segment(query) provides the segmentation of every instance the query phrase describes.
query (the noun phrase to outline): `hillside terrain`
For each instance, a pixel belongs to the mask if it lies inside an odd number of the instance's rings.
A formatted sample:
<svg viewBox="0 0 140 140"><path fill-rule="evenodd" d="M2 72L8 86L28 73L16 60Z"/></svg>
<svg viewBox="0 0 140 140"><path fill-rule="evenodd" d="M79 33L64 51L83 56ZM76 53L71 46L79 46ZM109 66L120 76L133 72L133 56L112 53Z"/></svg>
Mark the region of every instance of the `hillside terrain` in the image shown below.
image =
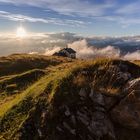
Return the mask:
<svg viewBox="0 0 140 140"><path fill-rule="evenodd" d="M139 61L132 62L120 60L105 59L85 60L81 60L52 56L49 57L40 55L16 54L9 56L0 58L0 140L139 140L140 138L140 65Z"/></svg>

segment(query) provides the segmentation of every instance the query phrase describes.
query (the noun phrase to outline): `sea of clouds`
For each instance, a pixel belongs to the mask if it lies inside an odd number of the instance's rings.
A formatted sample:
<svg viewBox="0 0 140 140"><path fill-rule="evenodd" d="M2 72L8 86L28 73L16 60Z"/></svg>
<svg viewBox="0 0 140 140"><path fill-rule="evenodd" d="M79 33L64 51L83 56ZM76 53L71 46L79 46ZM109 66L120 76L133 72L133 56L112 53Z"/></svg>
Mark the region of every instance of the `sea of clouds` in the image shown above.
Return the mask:
<svg viewBox="0 0 140 140"><path fill-rule="evenodd" d="M0 56L4 56L9 55L15 53L25 53L36 54L51 55L65 47L69 47L73 49L77 52L77 58L86 59L88 59L100 57L115 58L119 58L129 60L140 60L140 36L117 37L84 37L71 33L50 33L48 34L37 34L29 36L28 38L22 39L17 38L12 35L0 35Z"/></svg>
<svg viewBox="0 0 140 140"><path fill-rule="evenodd" d="M119 58L129 60L140 60L140 50L136 50L136 51L129 53L131 52L127 52L127 53L123 55L122 53L121 55L121 50L118 48L116 48L113 46L108 45L108 46L102 48L98 48L93 46L89 46L87 41L84 39L82 40L76 41L72 43L68 44L68 47L74 49L77 53L77 58L85 59L96 58L102 57L109 58ZM61 47L56 46L51 49L46 48L45 55L52 55L54 53L59 51L60 49L61 51Z"/></svg>

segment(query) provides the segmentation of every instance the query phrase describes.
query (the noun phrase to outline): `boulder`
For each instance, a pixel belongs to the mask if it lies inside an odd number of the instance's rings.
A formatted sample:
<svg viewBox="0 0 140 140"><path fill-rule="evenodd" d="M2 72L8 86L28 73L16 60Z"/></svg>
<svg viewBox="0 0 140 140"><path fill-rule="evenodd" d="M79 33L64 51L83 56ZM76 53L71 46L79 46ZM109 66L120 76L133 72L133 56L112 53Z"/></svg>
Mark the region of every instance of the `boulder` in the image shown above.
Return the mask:
<svg viewBox="0 0 140 140"><path fill-rule="evenodd" d="M113 120L121 125L121 126L132 129L139 129L140 131L140 78L136 79L135 79L129 82L128 83L125 89L124 90L127 94L125 98L122 99L118 105L116 105L116 107L112 110L111 115Z"/></svg>

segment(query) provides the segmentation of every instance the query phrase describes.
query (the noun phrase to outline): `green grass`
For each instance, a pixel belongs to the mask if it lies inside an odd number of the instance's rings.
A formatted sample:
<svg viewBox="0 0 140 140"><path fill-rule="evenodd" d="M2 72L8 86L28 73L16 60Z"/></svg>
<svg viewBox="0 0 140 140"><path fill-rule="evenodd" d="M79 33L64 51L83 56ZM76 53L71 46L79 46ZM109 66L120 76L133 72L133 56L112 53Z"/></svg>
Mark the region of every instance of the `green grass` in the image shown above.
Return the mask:
<svg viewBox="0 0 140 140"><path fill-rule="evenodd" d="M48 67L41 70L40 69L30 70L23 73L4 77L0 79L0 84L6 83L11 89L15 87L15 83L17 87L23 82L27 84L26 88L17 93L16 92L13 96L12 92L7 95L5 90L1 92L0 97L0 139L7 139L11 140L15 138L17 140L19 139L19 136L22 132L27 123L35 117L33 113L40 119L39 113L36 113L38 106L42 104L41 108L47 108L49 113L48 116L51 121L47 123L50 134L53 133L54 126L61 117L58 111L58 107L64 104L72 105L76 105L79 99L78 94L80 88L86 86L94 80L96 80L96 85L94 88L98 90L102 87L103 83L107 87L102 91L114 94L118 91L118 87L116 88L109 84L110 77L107 75L107 71L110 65L119 65L121 62L130 67L133 66L133 69L131 68L128 70L135 76L139 75L140 69L139 67L126 61L115 60L107 59L100 59L84 61L80 60L75 60L73 61L64 59L62 63L57 65L52 65ZM88 71L88 74L85 76L80 74L84 71ZM40 74L41 73L42 75L34 80L36 73ZM28 130L24 130L28 136L29 132ZM55 57L50 57L49 61ZM5 98L1 98L3 94ZM39 120L35 120L37 124ZM58 60L63 59L62 57ZM17 55L17 57L21 57Z"/></svg>
<svg viewBox="0 0 140 140"><path fill-rule="evenodd" d="M42 94L43 94L46 89L49 88L50 84L55 81L58 77L59 74L59 77L62 77L62 74L60 76L59 73L62 73L61 70L60 71L58 66L58 68L54 70L56 71L55 73L53 69L53 73L49 73L51 74L45 76L42 78L37 82L27 89L21 93L16 95L13 99L2 104L0 110L0 117L2 121L6 118L8 118L9 115L10 117L12 112L12 115L14 110L15 110L15 112L17 107L22 109L22 101L23 103L26 99L31 98L31 99L33 103L34 104L35 104L35 100L39 100L37 98ZM26 120L21 119L23 118L27 118L23 115L20 116L21 120L20 118L21 121L20 122L18 118L17 120L18 117L18 113L16 117L14 114L14 118L11 119L10 123L3 124L4 128L10 127L10 130L12 129L13 132L13 127L16 129L18 128L15 128L16 126L11 122L14 122L14 124L21 124L21 123ZM4 133L10 133L11 131L2 132L5 134L3 135L9 135ZM65 75L65 71L63 71L63 75ZM29 108L28 112L30 110ZM10 119L11 118L7 119L10 120ZM2 130L4 131L6 130ZM12 120L13 119L15 120Z"/></svg>
<svg viewBox="0 0 140 140"><path fill-rule="evenodd" d="M44 69L50 66L55 66L60 64L63 63L73 62L74 60L67 58L52 56L49 57L41 55L37 55L21 54L13 54L15 55L11 55L7 57L0 57L0 67L1 71L0 72L0 76L12 75L13 74L22 73L32 69Z"/></svg>
<svg viewBox="0 0 140 140"><path fill-rule="evenodd" d="M13 75L11 77L7 77L1 80L0 81L0 90L1 92L8 89L11 85L16 85L17 89L16 87L17 90L22 90L29 86L31 84L36 81L41 77L44 75L45 75L45 70L35 69L33 70L31 70L21 74ZM11 90L12 92L12 87Z"/></svg>

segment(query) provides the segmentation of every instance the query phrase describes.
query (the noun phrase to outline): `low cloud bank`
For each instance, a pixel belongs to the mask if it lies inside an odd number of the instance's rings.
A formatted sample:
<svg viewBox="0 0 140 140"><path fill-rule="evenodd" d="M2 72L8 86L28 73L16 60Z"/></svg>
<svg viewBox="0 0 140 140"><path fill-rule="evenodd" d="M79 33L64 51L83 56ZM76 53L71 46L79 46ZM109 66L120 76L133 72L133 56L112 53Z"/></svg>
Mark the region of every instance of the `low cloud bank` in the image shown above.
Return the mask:
<svg viewBox="0 0 140 140"><path fill-rule="evenodd" d="M124 59L129 60L140 60L140 50L138 50L136 51L131 53L127 53L124 57Z"/></svg>
<svg viewBox="0 0 140 140"><path fill-rule="evenodd" d="M46 48L44 55L48 55L48 56L52 55L56 52L61 51L59 50L63 48L56 46L52 48Z"/></svg>
<svg viewBox="0 0 140 140"><path fill-rule="evenodd" d="M104 48L96 48L92 46L88 46L88 44L86 40L84 39L80 41L75 41L74 43L70 44L68 44L68 48L69 47L73 49L77 52L77 57L80 58L92 58L101 57L116 58L120 56L120 50L115 48L112 46L108 46Z"/></svg>
<svg viewBox="0 0 140 140"><path fill-rule="evenodd" d="M119 58L127 60L140 60L140 50L134 51L136 52L128 53L125 55L121 55L121 53L120 49L116 48L112 46L108 46L103 48L97 48L93 46L89 46L87 41L85 40L87 39L83 39L83 40L76 41L72 43L68 44L68 47L74 49L77 53L77 58L87 59L94 58L104 57L107 58ZM62 48L58 46L57 47L49 48L49 49L47 48L45 52L45 55L51 55L56 52L57 52Z"/></svg>
<svg viewBox="0 0 140 140"><path fill-rule="evenodd" d="M117 37L90 37L92 38L86 37L82 37L82 36L67 32L65 33L61 32L63 33L48 33L44 34L44 33L30 35L28 38L21 40L15 36L6 34L4 35L0 34L0 56L4 56L9 55L15 53L23 53L38 54L51 55L68 45L68 47L73 48L77 53L77 58L88 59L98 57L119 58L125 59L128 60L140 60L140 36Z"/></svg>

